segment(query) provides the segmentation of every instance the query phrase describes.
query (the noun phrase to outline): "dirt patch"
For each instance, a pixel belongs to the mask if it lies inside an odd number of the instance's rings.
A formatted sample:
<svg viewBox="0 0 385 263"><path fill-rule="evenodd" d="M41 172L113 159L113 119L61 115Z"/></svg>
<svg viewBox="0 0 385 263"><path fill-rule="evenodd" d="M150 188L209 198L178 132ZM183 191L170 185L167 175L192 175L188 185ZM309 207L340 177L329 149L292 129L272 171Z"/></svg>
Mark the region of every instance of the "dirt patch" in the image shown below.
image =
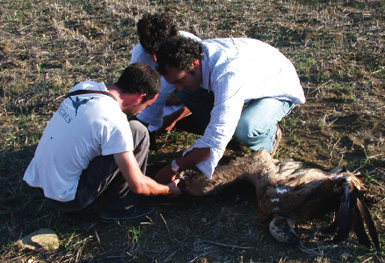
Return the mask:
<svg viewBox="0 0 385 263"><path fill-rule="evenodd" d="M39 191L26 186L21 179L47 122L68 90L77 82L90 79L112 83L129 62L130 51L137 42L135 24L144 13L163 11L171 12L180 28L204 38L225 37L248 37L260 39L280 49L296 66L307 100L280 123L284 136L276 157L281 160L291 158L305 162L307 166L328 170L336 166L343 166L348 170L358 174L366 186L365 198L380 234L380 243L384 246L385 221L384 217L385 175L385 109L384 2L379 0L367 1L288 1L220 0L198 1L111 1L14 1L4 0L2 4L0 34L0 76L2 83L0 90L0 187L0 262L40 261L45 262L359 262L384 262L384 251L368 250L358 245L353 234L346 241L336 244L329 243L330 235L321 234L317 229L328 225L332 215L301 225L299 232L309 250L302 251L296 247L276 242L257 220L255 193L247 186L240 186L215 197L199 199L184 196L175 200L157 198L148 200L159 208L149 223L138 225L120 222L110 225L99 222L98 210L88 210L77 217L62 214L48 207ZM158 138L159 149L150 153L150 170L160 167L177 156L193 142L195 135L174 131ZM57 252L43 252L19 251L14 243L18 238L43 227L49 227L59 233L60 247ZM222 161L226 161L245 152L244 148L230 147Z"/></svg>

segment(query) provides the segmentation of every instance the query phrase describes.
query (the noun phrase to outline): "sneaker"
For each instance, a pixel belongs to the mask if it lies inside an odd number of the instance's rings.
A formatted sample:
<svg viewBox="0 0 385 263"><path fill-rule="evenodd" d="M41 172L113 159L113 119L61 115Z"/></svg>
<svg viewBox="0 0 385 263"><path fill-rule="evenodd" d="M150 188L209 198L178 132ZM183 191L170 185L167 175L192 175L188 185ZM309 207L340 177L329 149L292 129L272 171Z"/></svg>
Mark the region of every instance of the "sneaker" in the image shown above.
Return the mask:
<svg viewBox="0 0 385 263"><path fill-rule="evenodd" d="M276 124L277 129L276 132L275 140L273 145L273 149L271 153L272 156L274 156L279 146L279 144L282 138L282 131L278 124Z"/></svg>
<svg viewBox="0 0 385 263"><path fill-rule="evenodd" d="M152 215L155 211L155 207L145 205L137 204L126 208L127 209L121 210L115 210L107 208L105 208L101 211L101 215L100 215L102 223L103 222L108 223L112 222L116 220L129 220L136 223L144 221L148 221L148 217Z"/></svg>

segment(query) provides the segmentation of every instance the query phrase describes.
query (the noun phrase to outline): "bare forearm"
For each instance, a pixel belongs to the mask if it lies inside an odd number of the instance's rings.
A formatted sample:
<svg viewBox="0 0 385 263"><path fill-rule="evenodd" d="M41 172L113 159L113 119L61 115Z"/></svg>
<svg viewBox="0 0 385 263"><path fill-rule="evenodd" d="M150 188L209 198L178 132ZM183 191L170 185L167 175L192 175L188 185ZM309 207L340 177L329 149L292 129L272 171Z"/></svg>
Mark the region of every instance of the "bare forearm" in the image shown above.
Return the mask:
<svg viewBox="0 0 385 263"><path fill-rule="evenodd" d="M191 111L185 106L183 106L183 107L176 111L174 116L173 116L176 122L177 121L178 121L191 113Z"/></svg>
<svg viewBox="0 0 385 263"><path fill-rule="evenodd" d="M210 148L195 148L183 156L182 156L176 159L177 163L178 163L182 170L190 168L199 163L210 158Z"/></svg>
<svg viewBox="0 0 385 263"><path fill-rule="evenodd" d="M131 190L136 193L148 196L153 195L167 195L171 193L171 189L168 185L160 184L155 181L149 177L145 176L145 179L133 186Z"/></svg>
<svg viewBox="0 0 385 263"><path fill-rule="evenodd" d="M176 178L176 175L182 170L184 170L190 168L199 163L210 158L210 148L194 148L194 149L187 153L187 154L176 159L177 165L179 165L179 171L175 171L172 167L171 162L156 173L155 178L158 182L164 183L168 183Z"/></svg>
<svg viewBox="0 0 385 263"><path fill-rule="evenodd" d="M151 178L143 174L139 167L138 163L136 161L135 157L132 152L126 152L124 153L114 154L114 158L124 178L128 184L129 188L135 193L145 195L161 195L178 194L179 190L176 181L168 183L167 185L161 184L157 182Z"/></svg>
<svg viewBox="0 0 385 263"><path fill-rule="evenodd" d="M162 130L166 130L166 131L170 130L175 126L176 122L183 118L192 112L186 107L184 105L183 107L171 114L164 117L163 122L163 126L159 129Z"/></svg>

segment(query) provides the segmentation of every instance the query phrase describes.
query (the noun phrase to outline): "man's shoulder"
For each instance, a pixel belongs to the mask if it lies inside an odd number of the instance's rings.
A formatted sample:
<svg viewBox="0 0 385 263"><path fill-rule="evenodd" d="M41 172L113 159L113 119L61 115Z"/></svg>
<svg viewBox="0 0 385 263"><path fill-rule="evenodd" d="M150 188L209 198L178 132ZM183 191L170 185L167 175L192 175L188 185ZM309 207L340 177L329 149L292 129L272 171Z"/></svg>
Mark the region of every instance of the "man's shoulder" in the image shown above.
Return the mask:
<svg viewBox="0 0 385 263"><path fill-rule="evenodd" d="M132 56L137 55L144 53L145 53L145 51L141 44L139 43L137 43L132 50Z"/></svg>
<svg viewBox="0 0 385 263"><path fill-rule="evenodd" d="M135 45L135 46L132 50L131 54L130 63L131 64L139 62L143 63L153 68L155 68L155 63L152 59L150 55L146 52L140 43L139 43Z"/></svg>
<svg viewBox="0 0 385 263"><path fill-rule="evenodd" d="M78 90L93 90L106 91L107 89L104 83L102 82L97 82L90 80L85 80L87 81L80 82L71 88L70 92Z"/></svg>
<svg viewBox="0 0 385 263"><path fill-rule="evenodd" d="M192 33L185 31L178 31L178 35L181 36L186 37L184 38L189 38L195 40L199 42L202 41L201 39Z"/></svg>

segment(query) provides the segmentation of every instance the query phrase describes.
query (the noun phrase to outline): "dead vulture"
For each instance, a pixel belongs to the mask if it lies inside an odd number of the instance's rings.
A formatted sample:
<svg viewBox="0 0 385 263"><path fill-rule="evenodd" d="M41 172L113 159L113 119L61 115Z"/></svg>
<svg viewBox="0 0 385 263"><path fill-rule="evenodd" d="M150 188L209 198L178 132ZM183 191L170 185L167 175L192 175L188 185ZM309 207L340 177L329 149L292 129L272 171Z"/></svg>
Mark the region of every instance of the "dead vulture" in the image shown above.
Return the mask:
<svg viewBox="0 0 385 263"><path fill-rule="evenodd" d="M355 232L360 243L370 247L371 242L364 228L365 223L374 246L379 249L378 235L370 214L362 199L362 185L359 179L350 172L326 172L319 169L303 168L303 163L291 159L280 161L273 159L267 151L262 149L257 152L252 152L237 158L226 165L217 167L211 179L194 170L187 170L183 176L183 179L179 185L184 192L195 196L204 196L218 192L224 187L239 180L245 180L255 185L258 205L258 219L268 227L273 237L279 241L298 245L302 243L294 230L295 224L303 223L323 213L339 210L338 215L329 228L333 230L338 230L333 240L337 242L346 238L351 230Z"/></svg>

